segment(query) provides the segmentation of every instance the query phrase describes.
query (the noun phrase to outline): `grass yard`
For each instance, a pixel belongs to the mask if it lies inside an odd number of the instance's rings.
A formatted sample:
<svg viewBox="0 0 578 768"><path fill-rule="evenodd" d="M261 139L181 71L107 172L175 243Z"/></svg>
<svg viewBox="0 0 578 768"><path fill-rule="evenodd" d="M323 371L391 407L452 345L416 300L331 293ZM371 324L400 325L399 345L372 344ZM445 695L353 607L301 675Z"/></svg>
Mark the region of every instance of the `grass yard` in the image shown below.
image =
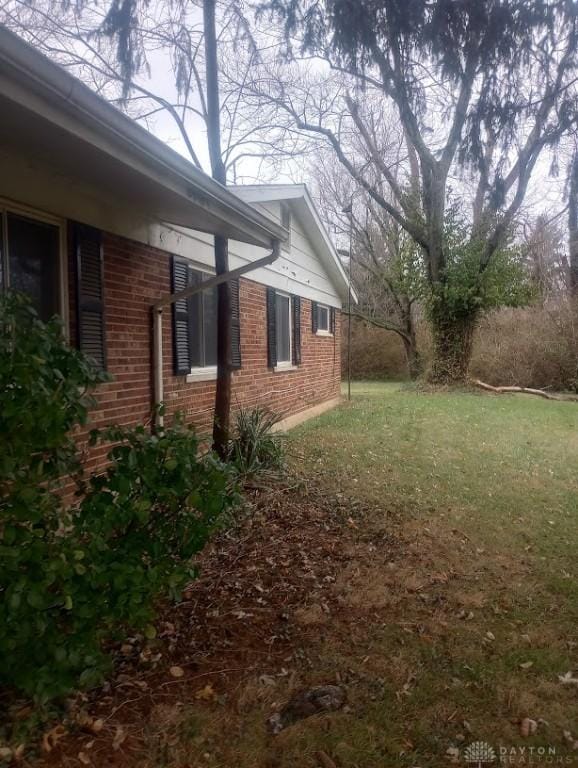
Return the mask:
<svg viewBox="0 0 578 768"><path fill-rule="evenodd" d="M423 393L401 384L355 384L352 401L293 431L287 440L293 468L304 484L278 493L234 534L228 534L206 555L189 599L162 622L158 642L164 655L156 671L123 670L108 697L95 702L92 714L103 719L106 727L97 739L81 735L51 762L60 765L137 765L152 768L422 768L467 763L465 748L477 740L506 751L503 765L578 764L578 680L558 678L578 669L578 404L551 402L536 398L468 393ZM296 691L329 682L345 687L348 705L338 712L305 718L273 737L267 731L266 718ZM184 675L172 679L167 670L170 663L182 665ZM120 730L127 739L109 749Z"/></svg>
<svg viewBox="0 0 578 768"><path fill-rule="evenodd" d="M316 420L291 435L294 444L306 445L305 461L315 460L321 475L329 476L332 487L337 480L344 492L387 509L399 509L406 516L459 526L480 545L489 545L502 554L523 558L530 550L536 559L546 558L545 574L559 573L564 566L576 567L578 544L578 408L575 403L558 403L528 396L490 396L474 393L422 394L405 385L362 383L353 385L353 402Z"/></svg>
<svg viewBox="0 0 578 768"><path fill-rule="evenodd" d="M367 614L350 643L336 643L329 632L324 657L329 668L338 662L382 686L356 702L350 721L333 726L325 741L329 752L345 766L438 766L458 754L450 751L479 739L508 749L510 764L528 764L528 747L550 747L578 764L578 755L564 730L578 738L578 686L561 684L557 677L578 668L578 409L574 403L555 403L525 396L497 397L474 393L421 393L400 385L366 383L353 387L353 402L300 429L290 437L306 463L314 460L320 484L368 505L366 517L357 524L361 540L373 540L375 549L340 579L345 598ZM528 717L540 724L532 738L521 737L519 721Z"/></svg>

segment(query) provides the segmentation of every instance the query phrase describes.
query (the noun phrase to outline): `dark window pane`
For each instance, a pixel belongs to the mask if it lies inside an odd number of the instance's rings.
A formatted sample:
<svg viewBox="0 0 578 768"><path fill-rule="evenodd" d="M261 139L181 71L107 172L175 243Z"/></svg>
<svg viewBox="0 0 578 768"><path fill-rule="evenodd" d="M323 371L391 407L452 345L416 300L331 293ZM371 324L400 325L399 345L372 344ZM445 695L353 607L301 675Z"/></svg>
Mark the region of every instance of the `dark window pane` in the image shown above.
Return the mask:
<svg viewBox="0 0 578 768"><path fill-rule="evenodd" d="M46 321L59 312L59 232L58 227L8 213L7 219L9 262L9 280L11 289L28 294L41 318Z"/></svg>
<svg viewBox="0 0 578 768"><path fill-rule="evenodd" d="M318 330L327 331L329 330L329 311L327 307L323 306L318 306Z"/></svg>
<svg viewBox="0 0 578 768"><path fill-rule="evenodd" d="M287 362L291 360L290 347L290 323L289 316L290 302L289 297L277 294L276 299L276 320L277 342L277 362Z"/></svg>
<svg viewBox="0 0 578 768"><path fill-rule="evenodd" d="M216 366L217 362L217 287L192 296L189 300L191 352L191 368L199 367ZM191 270L191 284L197 285L210 279L212 275L196 270Z"/></svg>
<svg viewBox="0 0 578 768"><path fill-rule="evenodd" d="M1 209L0 212L0 292L5 286L5 259L6 255L4 251L3 223L3 217Z"/></svg>
<svg viewBox="0 0 578 768"><path fill-rule="evenodd" d="M204 338L205 366L217 366L217 287L203 292L203 306ZM207 275L203 279L207 279L211 276Z"/></svg>
<svg viewBox="0 0 578 768"><path fill-rule="evenodd" d="M203 347L202 306L202 299L200 294L195 294L189 298L189 316L190 328L189 332L190 344L190 353L191 367L198 367L203 365ZM190 277L190 285L198 285L202 279L202 274L197 271L191 270Z"/></svg>

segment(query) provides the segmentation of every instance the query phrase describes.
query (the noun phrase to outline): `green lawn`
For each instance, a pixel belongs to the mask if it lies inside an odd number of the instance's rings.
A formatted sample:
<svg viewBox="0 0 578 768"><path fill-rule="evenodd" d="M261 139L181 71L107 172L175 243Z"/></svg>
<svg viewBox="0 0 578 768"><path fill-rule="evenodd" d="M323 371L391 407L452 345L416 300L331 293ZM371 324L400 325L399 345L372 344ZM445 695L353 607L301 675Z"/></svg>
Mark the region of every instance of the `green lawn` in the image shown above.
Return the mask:
<svg viewBox="0 0 578 768"><path fill-rule="evenodd" d="M134 752L123 746L123 764L143 768L434 768L454 764L467 766L466 747L481 740L502 756L501 765L578 765L578 679L564 685L559 677L578 673L578 404L546 401L526 396L496 396L474 392L422 392L406 384L355 384L352 400L289 433L286 446L293 470L286 485L266 492L261 511L243 518L239 529L226 534L204 560L205 575L191 591L191 601L179 609L183 636L190 634L191 655L170 662L184 665L188 675L174 680L160 674L155 689L141 694L148 703L130 720L131 705L139 696L121 688L112 713L105 699L95 715L106 719L105 740L120 727L133 735ZM344 685L348 707L334 713L303 718L274 737L267 731L267 717L296 693L323 683ZM100 739L89 754L95 768L118 763L108 760ZM198 670L196 645L204 638L216 647ZM70 754L86 747L80 741ZM529 737L522 728L536 728Z"/></svg>
<svg viewBox="0 0 578 768"><path fill-rule="evenodd" d="M290 755L309 754L320 738L339 766L438 766L448 763L447 749L459 749L477 739L517 752L509 764L526 764L528 747L555 749L557 758L578 762L578 751L569 750L564 731L571 731L578 740L578 687L560 684L558 677L578 668L578 405L522 396L497 396L467 392L420 392L406 385L359 383L353 386L353 400L291 433L290 446L302 471L314 473L323 487L365 510L355 525L367 550L360 550L358 567L345 574L341 587L354 618L346 632L331 631L325 639L320 664L327 671L346 668L360 680L353 693L355 717L334 722L328 734L305 727L285 745ZM539 720L538 732L528 739L521 735L519 719Z"/></svg>
<svg viewBox="0 0 578 768"><path fill-rule="evenodd" d="M535 554L552 559L555 572L562 566L575 567L578 542L578 404L558 403L529 396L494 396L472 393L424 394L404 384L353 383L352 401L291 433L294 444L306 447L306 457L317 462L326 476L360 498L420 516L447 514L479 543L492 544L513 554L531 543Z"/></svg>

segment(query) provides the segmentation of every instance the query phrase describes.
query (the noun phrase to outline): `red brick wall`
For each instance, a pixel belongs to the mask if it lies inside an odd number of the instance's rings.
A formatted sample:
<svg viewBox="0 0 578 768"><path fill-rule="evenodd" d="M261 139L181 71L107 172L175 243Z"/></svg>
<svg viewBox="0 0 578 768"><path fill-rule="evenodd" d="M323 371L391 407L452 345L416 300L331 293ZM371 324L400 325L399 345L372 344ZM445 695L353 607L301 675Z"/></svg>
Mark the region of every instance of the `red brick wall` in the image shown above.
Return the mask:
<svg viewBox="0 0 578 768"><path fill-rule="evenodd" d="M97 395L98 405L91 415L90 428L115 424L149 423L152 403L152 355L150 306L157 298L170 293L170 254L117 236L104 235L105 308L108 369L114 380L98 387ZM267 367L266 287L243 277L240 282L242 369L233 373L233 404L247 406L263 404L284 415L298 412L310 406L338 396L340 384L340 313L336 311L336 332L334 336L316 336L311 331L311 301L303 299L301 305L302 363L297 370L274 372ZM200 433L208 433L211 424L215 385L213 381L186 383L186 377L173 376L171 313L169 308L164 314L163 325L165 402L169 416L176 411L184 413L187 421L198 426ZM70 315L71 339L75 341L75 264L71 253L70 266ZM87 468L92 470L103 466L106 450L101 448L87 455Z"/></svg>

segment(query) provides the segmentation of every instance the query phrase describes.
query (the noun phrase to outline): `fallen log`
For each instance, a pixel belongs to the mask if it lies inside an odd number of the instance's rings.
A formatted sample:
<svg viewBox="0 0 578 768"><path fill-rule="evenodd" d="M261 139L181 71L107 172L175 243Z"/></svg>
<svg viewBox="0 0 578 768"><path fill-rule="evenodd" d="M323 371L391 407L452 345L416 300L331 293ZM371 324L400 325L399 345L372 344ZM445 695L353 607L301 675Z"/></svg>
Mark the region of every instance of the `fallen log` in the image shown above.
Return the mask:
<svg viewBox="0 0 578 768"><path fill-rule="evenodd" d="M547 400L561 400L562 398L544 391L543 389L532 389L528 387L492 387L492 385L478 379L472 379L472 384L474 384L481 389L485 389L489 392L495 392L496 395L500 395L521 393L527 395L536 395L539 397L543 397Z"/></svg>
<svg viewBox="0 0 578 768"><path fill-rule="evenodd" d="M567 400L576 400L572 396L562 397L551 394L543 390L516 386L503 386L495 387L475 378L472 383L476 386L485 390L493 392L497 394L503 394L512 393L510 394L521 393L538 396L550 400L562 401Z"/></svg>

